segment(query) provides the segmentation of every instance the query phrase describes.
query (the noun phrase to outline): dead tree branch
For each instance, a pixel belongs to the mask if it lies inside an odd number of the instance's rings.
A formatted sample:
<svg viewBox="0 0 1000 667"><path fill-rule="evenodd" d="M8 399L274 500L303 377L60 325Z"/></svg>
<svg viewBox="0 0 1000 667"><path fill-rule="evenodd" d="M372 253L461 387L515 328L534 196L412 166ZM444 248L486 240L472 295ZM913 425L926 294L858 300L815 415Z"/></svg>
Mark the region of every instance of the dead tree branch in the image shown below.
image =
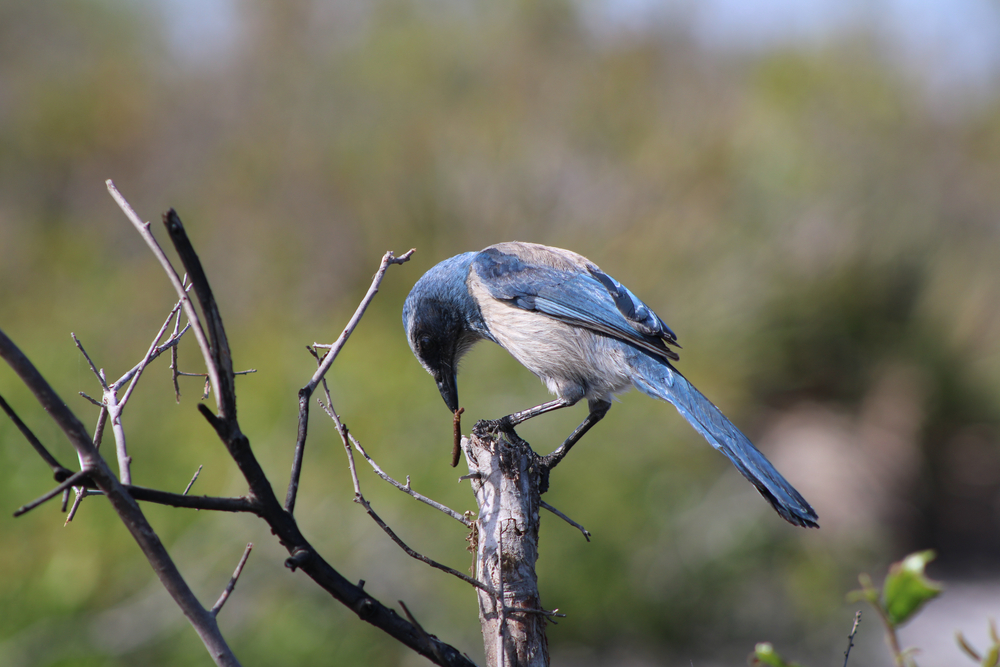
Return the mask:
<svg viewBox="0 0 1000 667"><path fill-rule="evenodd" d="M402 264L409 260L416 249L411 249L397 258L391 251L385 254L366 294L342 333L321 360L318 368L307 385L299 390L299 410L298 433L289 485L286 495L285 507L288 512L293 512L300 476L308 424L309 402L315 390L326 374L346 342L357 326L375 295L389 266L395 264Z"/></svg>
<svg viewBox="0 0 1000 667"><path fill-rule="evenodd" d="M462 440L479 509L476 577L498 593L497 597L479 591L480 617L487 661L491 667L544 667L549 664L547 639L545 633L546 615L540 605L535 566L537 560L541 473L538 455L511 430L497 430L497 423L481 422L476 423L470 439Z"/></svg>
<svg viewBox="0 0 1000 667"><path fill-rule="evenodd" d="M0 330L0 355L21 379L38 401L64 432L76 450L83 464L83 469L103 492L141 549L165 588L170 594L198 633L210 654L218 665L234 666L239 664L218 628L215 618L198 601L179 572L159 538L146 519L136 501L120 483L98 452L85 428L22 352L4 333Z"/></svg>
<svg viewBox="0 0 1000 667"><path fill-rule="evenodd" d="M205 318L206 338L197 336L200 327L192 305L188 316L203 351L216 395L218 414L213 414L205 404L199 404L198 408L224 444L246 480L257 514L264 519L289 553L286 566L293 570L301 569L325 590L367 622L381 629L397 640L440 665L469 665L473 664L453 647L422 633L413 625L345 578L320 556L301 533L291 513L280 504L237 421L234 376L230 352L221 316L202 266L176 213L171 209L164 216L164 224L192 284ZM412 251L399 258L387 252L365 299L338 341L341 348L374 295L388 265L406 262ZM339 347L330 352L305 389L311 394L339 351ZM300 417L300 433L305 433ZM171 267L168 273L177 276Z"/></svg>
<svg viewBox="0 0 1000 667"><path fill-rule="evenodd" d="M106 497L134 538L161 581L196 630L217 665L239 665L218 627L216 615L235 585L248 551L222 596L210 610L196 599L136 501L208 510L252 513L264 519L289 554L284 564L293 570L299 569L364 620L439 665L472 667L470 659L386 606L349 581L320 556L301 533L292 514L306 435L309 398L328 370L374 296L389 265L406 262L413 250L397 258L390 252L384 256L370 288L354 316L300 394L300 419L293 476L286 500L287 508L280 503L238 422L232 357L220 312L202 266L176 213L172 209L164 215L165 228L191 282L181 279L150 232L149 224L142 221L109 180L107 188L163 267L180 300L153 341L142 361L115 384L111 384L80 347L105 392L97 427L93 438L21 351L0 330L0 354L75 446L82 468L75 474L59 465L35 439L29 439L53 470L61 485L30 505L35 506L75 485L78 493L73 513L82 498L96 492ZM203 403L197 406L226 448L248 485L247 495L235 498L197 497L130 485L129 460L119 416L144 369L155 357L170 349L172 354L171 372L176 391L176 341L190 328L204 357L209 386L215 391L216 412ZM122 484L98 452L101 435L110 416L117 443ZM173 320L173 334L165 344L159 343ZM183 309L189 324L181 331L179 309ZM118 401L117 392L130 381L124 397ZM192 289L201 311L187 296ZM88 480L97 488L93 491L81 486ZM488 591L484 583L469 581Z"/></svg>

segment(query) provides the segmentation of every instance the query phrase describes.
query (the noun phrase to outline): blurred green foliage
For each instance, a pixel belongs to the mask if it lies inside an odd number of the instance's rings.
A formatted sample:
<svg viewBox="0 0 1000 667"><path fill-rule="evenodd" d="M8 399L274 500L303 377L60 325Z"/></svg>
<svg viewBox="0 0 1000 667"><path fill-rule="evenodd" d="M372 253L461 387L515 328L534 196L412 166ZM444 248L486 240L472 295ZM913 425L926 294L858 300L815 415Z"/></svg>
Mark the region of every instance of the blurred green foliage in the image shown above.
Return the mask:
<svg viewBox="0 0 1000 667"><path fill-rule="evenodd" d="M851 602L863 601L868 603L883 623L887 646L897 667L917 667L913 656L920 651L918 647L902 649L897 634L897 629L912 619L926 603L941 594L943 587L940 582L929 579L925 572L928 563L936 557L932 550L913 553L891 565L881 589L873 585L870 575L862 574L858 578L863 587L848 594L847 599ZM749 662L754 667L765 665L773 667L802 667L796 663L788 663L775 650L770 642L757 643ZM862 614L858 611L850 636L844 663L846 667ZM967 643L959 631L956 635L960 648L977 661L983 660ZM996 664L995 652L987 655L983 664ZM997 643L995 628L991 621L991 638Z"/></svg>
<svg viewBox="0 0 1000 667"><path fill-rule="evenodd" d="M407 346L398 320L402 299L423 270L456 253L512 238L569 247L588 256L642 297L678 332L685 351L678 367L763 448L819 510L822 531L793 531L671 410L637 395L626 396L557 471L547 500L595 534L588 545L572 527L546 516L538 567L543 603L570 614L549 632L553 653L612 665L623 652L687 665L691 656L742 662L746 644L763 634L821 655L840 640L823 631L857 568L882 567L899 547L935 547L942 566L997 562L1000 483L1000 280L996 214L1000 204L1000 95L943 104L890 65L869 36L852 36L820 46L733 54L701 48L682 25L612 35L589 29L578 4L517 2L467 6L398 0L330 6L306 1L239 5L234 46L207 59L187 59L153 4L76 0L60 3L0 3L0 323L89 426L97 412L75 392L97 393L96 383L68 336L75 331L99 366L116 378L139 360L173 302L170 286L103 189L110 176L159 235L158 214L176 206L204 262L227 324L235 363L259 373L237 379L241 422L277 490L285 484L295 435L296 393L315 368L303 346L336 338L386 250L418 249L411 263L391 269L376 300L329 376L336 407L385 470L460 511L473 508L471 495L449 466L451 417ZM108 508L90 498L67 528L54 501L14 521L9 513L53 484L45 468L10 423L0 421L0 609L0 665L207 665L202 648ZM144 509L203 601L216 598L248 540L258 545L220 622L247 664L421 664L282 566L283 553L257 520L149 507ZM297 516L307 535L338 568L387 603L403 598L425 628L476 656L481 649L473 593L465 586L407 559L354 504L342 449L330 424L314 411ZM189 378L176 406L164 359L148 370L124 416L137 484L181 491L201 463L196 494L242 494L240 476L194 408L202 384ZM827 465L791 466L773 433L803 406L818 406L859 433L848 476L874 488L878 470L871 433L892 435L909 464L883 497L822 491ZM467 358L460 380L467 425L546 400L544 388L499 349L481 348ZM462 531L366 475L364 493L413 548L461 569L469 560ZM0 391L66 466L72 450L10 372L0 369ZM541 452L552 448L583 418L578 409L532 421L520 431ZM849 518L871 520L872 531L832 520L850 499ZM185 341L181 367L199 371L199 354ZM902 367L905 391L883 380Z"/></svg>

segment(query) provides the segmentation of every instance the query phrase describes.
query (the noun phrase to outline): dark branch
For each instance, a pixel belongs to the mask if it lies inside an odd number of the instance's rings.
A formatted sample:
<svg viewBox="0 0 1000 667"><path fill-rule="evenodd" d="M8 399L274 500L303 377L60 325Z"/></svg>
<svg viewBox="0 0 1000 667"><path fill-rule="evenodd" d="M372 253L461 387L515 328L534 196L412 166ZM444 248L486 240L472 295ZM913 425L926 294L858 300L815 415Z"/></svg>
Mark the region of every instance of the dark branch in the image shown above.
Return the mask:
<svg viewBox="0 0 1000 667"><path fill-rule="evenodd" d="M217 601L210 611L213 616L217 616L230 595L234 589L240 575L245 565L253 547L253 543L248 543L242 556L229 582Z"/></svg>
<svg viewBox="0 0 1000 667"><path fill-rule="evenodd" d="M126 489L136 500L181 508L230 512L247 512L259 515L259 510L250 498L244 497L193 496L168 492L139 486L127 485Z"/></svg>
<svg viewBox="0 0 1000 667"><path fill-rule="evenodd" d="M220 414L236 418L236 401L232 362L230 350L220 314L206 275L180 220L174 209L170 209L163 216L163 222L174 246L188 275L202 309L202 313L205 318L206 333L209 337L212 360L219 374L219 379L222 386L216 388L218 395Z"/></svg>
<svg viewBox="0 0 1000 667"><path fill-rule="evenodd" d="M301 388L298 393L299 403L299 412L297 436L289 482L284 507L287 512L293 513L298 490L304 453L304 449L308 431L309 404L312 390L309 386ZM311 352L315 354L310 347Z"/></svg>
<svg viewBox="0 0 1000 667"><path fill-rule="evenodd" d="M68 408L34 366L14 343L0 330L0 357L6 361L66 435L76 449L82 463L82 469L88 470L91 478L108 498L110 503L142 550L161 582L190 621L218 664L231 665L239 664L222 635L214 618L199 602L184 580L160 540L135 501L122 486L97 451L83 424Z"/></svg>
<svg viewBox="0 0 1000 667"><path fill-rule="evenodd" d="M54 477L57 482L62 482L74 474L72 471L62 466L49 452L22 420L17 415L1 395L0 397L0 407L8 416L36 451L49 466L53 470Z"/></svg>
<svg viewBox="0 0 1000 667"><path fill-rule="evenodd" d="M319 585L357 614L362 619L383 630L402 643L440 665L474 665L453 647L422 634L410 623L343 577L316 552L299 530L293 516L280 505L268 480L240 428L236 418L233 372L228 345L220 314L200 262L191 245L176 214L170 210L165 217L165 223L194 287L208 325L210 375L215 371L219 377L218 397L220 414L216 415L204 404L198 404L198 409L217 433L247 481L252 499L262 517L292 556L287 564L301 569ZM401 263L409 258L412 251L399 258L387 252L367 296L337 343L341 346L357 323L377 289L382 276L390 264ZM336 355L332 349L310 384L312 392Z"/></svg>
<svg viewBox="0 0 1000 667"><path fill-rule="evenodd" d="M89 476L89 471L83 470L72 475L52 490L35 500L21 507L14 512L13 516L18 517L40 505L52 498L63 493L73 486L83 486L82 481Z"/></svg>

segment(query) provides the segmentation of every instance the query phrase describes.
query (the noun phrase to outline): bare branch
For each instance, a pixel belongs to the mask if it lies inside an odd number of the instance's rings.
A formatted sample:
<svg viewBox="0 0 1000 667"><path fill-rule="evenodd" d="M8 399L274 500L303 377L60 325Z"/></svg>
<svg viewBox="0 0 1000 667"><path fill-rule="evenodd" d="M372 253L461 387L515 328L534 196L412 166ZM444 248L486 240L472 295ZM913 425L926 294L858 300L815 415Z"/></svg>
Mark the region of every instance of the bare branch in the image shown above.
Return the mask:
<svg viewBox="0 0 1000 667"><path fill-rule="evenodd" d="M108 413L106 406L102 405L100 410L97 424L95 428L95 432L93 442L95 449L99 449L103 438L103 434L107 423Z"/></svg>
<svg viewBox="0 0 1000 667"><path fill-rule="evenodd" d="M234 589L238 579L249 556L253 547L253 543L248 543L242 556L228 584L213 607L210 612L213 616L217 616L230 595Z"/></svg>
<svg viewBox="0 0 1000 667"><path fill-rule="evenodd" d="M84 392L79 390L78 394L85 399L94 405L100 408L104 408L103 404Z"/></svg>
<svg viewBox="0 0 1000 667"><path fill-rule="evenodd" d="M370 456L355 437L345 427L345 431L354 446L371 466L376 474L382 479L413 498L430 506L442 512L470 528L475 523L462 514L417 492L410 487L409 483L402 484L385 473L381 468ZM340 427L339 419L335 419L339 431Z"/></svg>
<svg viewBox="0 0 1000 667"><path fill-rule="evenodd" d="M113 390L109 390L106 394L106 402L116 446L116 451L119 467L119 473L122 484L127 485L131 484L131 474L130 470L131 458L127 452L126 435L120 418L121 409Z"/></svg>
<svg viewBox="0 0 1000 667"><path fill-rule="evenodd" d="M175 399L178 404L180 403L180 391L178 381L178 348L176 345L171 348L171 359L170 368L172 381L175 393ZM180 323L180 311L178 311L175 317L174 326L172 338L179 338L178 330ZM186 282L187 277L185 273L182 283ZM185 331L191 325L189 324L185 326Z"/></svg>
<svg viewBox="0 0 1000 667"><path fill-rule="evenodd" d="M410 624L345 578L320 556L303 536L290 513L279 504L272 488L237 421L231 359L222 320L201 265L175 212L171 211L165 217L168 230L187 271L204 312L211 343L205 350L209 373L220 379L216 386L219 414L215 416L205 404L198 404L198 409L217 433L248 483L256 508L289 553L286 565L291 569L300 569L364 620L381 629L422 655L443 665L472 665L470 661L452 647L433 637L424 637ZM401 262L387 252L370 294L374 290L388 264Z"/></svg>
<svg viewBox="0 0 1000 667"><path fill-rule="evenodd" d="M398 258L390 251L386 252L367 292L347 325L333 345L329 346L327 354L318 362L319 366L307 385L299 391L299 418L296 444L288 489L286 493L285 510L293 513L299 482L306 438L309 407L309 401L316 388L325 375L364 314L367 308L377 293L382 280L389 266L393 264L402 264L409 260L416 249L411 249ZM314 347L328 347L317 345Z"/></svg>
<svg viewBox="0 0 1000 667"><path fill-rule="evenodd" d="M508 614L520 614L525 613L532 614L536 614L548 617L564 618L568 616L564 613L560 613L558 608L553 610L513 607L504 607L504 612Z"/></svg>
<svg viewBox="0 0 1000 667"><path fill-rule="evenodd" d="M63 525L67 526L73 519L83 499L88 495L87 490L79 487L74 489L76 495L73 504Z"/></svg>
<svg viewBox="0 0 1000 667"><path fill-rule="evenodd" d="M348 324L325 356L319 368L313 376L307 386L310 394L314 391L320 380L326 373L361 319L372 300L377 293L382 280L388 267L393 264L402 264L409 260L416 249L411 249L399 257L395 257L392 251L388 251L383 257L379 268L373 278L370 288L362 300Z"/></svg>
<svg viewBox="0 0 1000 667"><path fill-rule="evenodd" d="M411 557L435 568L453 575L468 583L492 594L488 586L462 573L421 554L412 549L401 540L395 533L374 511L360 490L360 482L358 477L350 441L356 442L349 434L347 429L333 410L330 410L342 439L348 459L349 467L355 491L354 501L361 505L369 515L404 552ZM463 517L458 520L466 523L467 519ZM454 512L446 508L446 512Z"/></svg>
<svg viewBox="0 0 1000 667"><path fill-rule="evenodd" d="M18 517L22 515L72 487L78 484L84 479L89 476L89 471L85 470L81 470L63 481L60 485L37 499L21 507L14 512L13 516Z"/></svg>
<svg viewBox="0 0 1000 667"><path fill-rule="evenodd" d="M87 361L92 371L98 379L103 389L106 391L109 389L105 378L103 372L99 371L75 334L71 332L71 335L76 345Z"/></svg>
<svg viewBox="0 0 1000 667"><path fill-rule="evenodd" d="M555 508L544 501L540 501L540 507L546 509L568 523L581 531L588 542L590 541L591 533L582 526L571 519L560 511Z"/></svg>
<svg viewBox="0 0 1000 667"><path fill-rule="evenodd" d="M464 581L493 595L493 591L485 584L472 578L467 575L417 552L404 543L373 510L366 499L362 495L357 494L354 500L361 505L372 518L395 543L409 556L430 566L452 575Z"/></svg>
<svg viewBox="0 0 1000 667"><path fill-rule="evenodd" d="M856 612L852 628L848 638L849 642L845 652L844 667L847 667L849 656L851 649L854 645L853 641L860 623L862 613L860 610Z"/></svg>
<svg viewBox="0 0 1000 667"><path fill-rule="evenodd" d="M109 179L106 184L110 193L126 216L140 234L163 268L183 304L184 310L202 353L209 372L212 385L218 388L219 384L218 373L211 361L212 353L197 312L187 295L187 290L160 246L149 230L149 224L142 221L129 204L116 188L113 182Z"/></svg>
<svg viewBox="0 0 1000 667"><path fill-rule="evenodd" d="M201 471L202 471L203 465L199 465L198 469L197 469L192 478L185 489L182 495L186 496L199 476Z"/></svg>
<svg viewBox="0 0 1000 667"><path fill-rule="evenodd" d="M219 310L204 270L179 217L174 209L169 209L163 216L163 223L187 273L204 315L204 331L207 335L206 364L211 384L215 388L219 416L236 419L236 402L231 353ZM186 300L186 294L180 294L181 298ZM189 321L196 324L189 314Z"/></svg>
<svg viewBox="0 0 1000 667"><path fill-rule="evenodd" d="M99 454L85 428L21 351L4 333L0 330L0 356L6 361L70 440L84 462L83 468L89 471L91 478L108 498L111 504L142 550L161 582L187 617L217 664L230 666L239 664L218 628L215 618L202 607L180 574L166 550L135 501L120 484Z"/></svg>
<svg viewBox="0 0 1000 667"><path fill-rule="evenodd" d="M194 496L169 492L137 486L125 487L136 500L181 508L233 512L246 512L260 515L260 509L251 499L242 496L234 497Z"/></svg>
<svg viewBox="0 0 1000 667"><path fill-rule="evenodd" d="M184 328L176 333L172 333L170 337L167 341L151 350L151 354L141 362L131 369L114 383L114 387L119 388L127 382L150 362L155 359L168 350L175 352L182 336L190 329L190 324L186 324ZM200 375L204 377L205 373Z"/></svg>
<svg viewBox="0 0 1000 667"><path fill-rule="evenodd" d="M164 346L158 347L158 343L162 338L175 314L180 310L182 304L179 300L173 308L154 338L141 362L110 386L119 390L126 382L131 381L125 395L120 402L123 406L133 392L138 380L146 366L169 346L179 343L179 338L169 340Z"/></svg>
<svg viewBox="0 0 1000 667"><path fill-rule="evenodd" d="M0 397L0 407L12 421L36 451L50 467L52 470L56 481L61 482L73 475L72 471L62 466L48 451L40 441L28 427L17 415L1 395Z"/></svg>

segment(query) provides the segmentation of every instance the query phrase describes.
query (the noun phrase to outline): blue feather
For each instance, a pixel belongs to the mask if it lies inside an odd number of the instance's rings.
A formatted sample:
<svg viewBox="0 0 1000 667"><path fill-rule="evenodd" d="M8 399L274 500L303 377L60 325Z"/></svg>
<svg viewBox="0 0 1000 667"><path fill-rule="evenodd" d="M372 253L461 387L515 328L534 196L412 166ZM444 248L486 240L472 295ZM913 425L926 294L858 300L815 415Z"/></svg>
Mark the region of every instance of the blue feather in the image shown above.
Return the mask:
<svg viewBox="0 0 1000 667"><path fill-rule="evenodd" d="M629 358L634 386L647 395L673 404L680 413L712 446L726 455L744 477L749 480L782 517L791 523L805 527L818 527L817 515L811 506L754 446L747 437L728 420L717 407L713 404L670 365L636 350Z"/></svg>

